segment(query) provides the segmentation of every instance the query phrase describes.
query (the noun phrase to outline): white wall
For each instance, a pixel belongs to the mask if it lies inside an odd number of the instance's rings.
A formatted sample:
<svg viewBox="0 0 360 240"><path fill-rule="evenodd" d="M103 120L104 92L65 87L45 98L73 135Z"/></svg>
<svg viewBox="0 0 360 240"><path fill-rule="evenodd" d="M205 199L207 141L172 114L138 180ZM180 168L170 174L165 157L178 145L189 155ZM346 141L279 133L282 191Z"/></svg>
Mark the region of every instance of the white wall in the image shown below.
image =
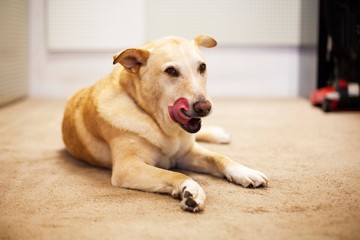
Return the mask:
<svg viewBox="0 0 360 240"><path fill-rule="evenodd" d="M211 96L245 96L268 97L291 97L299 95L299 55L299 46L295 45L262 46L258 45L246 46L224 45L220 40L218 48L204 50L209 69L208 88ZM30 0L30 6L31 40L30 59L30 65L31 95L39 97L67 97L80 88L85 87L93 83L110 72L112 68L112 55L115 50L96 48L92 50L78 51L72 49L50 48L47 28L45 0ZM133 40L134 45L130 45L129 40L123 41L119 40L119 49L126 47L137 47L139 38ZM125 24L132 24L130 12L126 17L130 22L119 21L114 24L116 29ZM310 74L314 78L309 84L315 79L315 74ZM146 40L141 38L141 42ZM145 0L137 0L141 2ZM145 27L142 31L146 31Z"/></svg>
<svg viewBox="0 0 360 240"><path fill-rule="evenodd" d="M143 0L46 0L46 14L47 44L49 51L53 52L106 51L112 51L121 46L128 46L132 44L136 46L141 44L145 38L145 29L146 25L145 16L146 2Z"/></svg>
<svg viewBox="0 0 360 240"><path fill-rule="evenodd" d="M299 28L300 20L301 0L228 0L224 1L214 0L152 0L147 2L146 9L146 36L150 39L158 38L165 35L172 35L175 30L179 35L190 38L202 31L214 36L222 43L226 45L259 46L279 46L288 45L294 46L300 44Z"/></svg>
<svg viewBox="0 0 360 240"><path fill-rule="evenodd" d="M26 96L28 89L28 58L27 54L29 46L28 43L28 34L29 30L28 21L28 2L20 0L14 0L10 1L0 1L0 106L8 103L22 97Z"/></svg>
<svg viewBox="0 0 360 240"><path fill-rule="evenodd" d="M30 0L30 84L30 95L37 97L68 97L77 89L87 86L93 83L112 69L112 57L111 53L54 53L49 53L46 42L45 4L45 0Z"/></svg>
<svg viewBox="0 0 360 240"><path fill-rule="evenodd" d="M298 95L298 75L299 69L297 48L293 47L253 47L249 48L235 47L220 47L217 49L206 49L206 55L209 68L208 77L208 89L210 94L218 96L235 96L258 97L292 97Z"/></svg>

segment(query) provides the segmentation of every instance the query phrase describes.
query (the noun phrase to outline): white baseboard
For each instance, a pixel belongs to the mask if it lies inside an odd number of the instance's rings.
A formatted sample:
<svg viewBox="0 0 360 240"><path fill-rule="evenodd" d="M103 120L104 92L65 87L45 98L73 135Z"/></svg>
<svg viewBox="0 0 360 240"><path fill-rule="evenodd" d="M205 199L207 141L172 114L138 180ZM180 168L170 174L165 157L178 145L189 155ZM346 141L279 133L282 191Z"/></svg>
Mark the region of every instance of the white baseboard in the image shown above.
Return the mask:
<svg viewBox="0 0 360 240"><path fill-rule="evenodd" d="M295 97L300 95L300 85L302 86L303 95L312 90L312 82L315 82L316 65L312 64L307 61L309 71L300 68L300 53L297 48L234 48L220 47L217 49L212 49L206 50L205 55L208 66L208 92L213 96L269 97ZM108 73L113 69L111 53L74 53L62 54L46 53L45 57L36 69L36 73L33 72L31 80L31 95L41 97L65 97L69 96L78 89L89 86ZM309 83L306 87L306 82L300 84L300 77L305 75ZM306 56L315 63L315 55ZM300 75L300 71L305 72Z"/></svg>

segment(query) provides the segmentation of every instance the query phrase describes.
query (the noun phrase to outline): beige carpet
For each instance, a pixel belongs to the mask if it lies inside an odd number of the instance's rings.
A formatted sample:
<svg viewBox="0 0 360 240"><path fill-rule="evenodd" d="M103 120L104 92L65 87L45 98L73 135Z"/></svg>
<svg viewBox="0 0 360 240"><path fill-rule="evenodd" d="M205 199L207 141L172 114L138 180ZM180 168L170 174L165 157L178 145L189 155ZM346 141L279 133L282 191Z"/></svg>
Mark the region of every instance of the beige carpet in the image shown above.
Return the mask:
<svg viewBox="0 0 360 240"><path fill-rule="evenodd" d="M204 124L219 125L232 133L233 142L229 145L205 145L209 148L224 153L242 163L263 171L269 178L269 187L265 189L245 189L220 179L201 174L187 173L202 185L207 195L207 203L204 213L194 214L182 211L178 206L178 201L168 196L112 187L110 183L110 171L92 167L68 156L65 152L61 137L60 127L64 102L51 100L26 100L0 109L0 239L281 239L360 239L360 112L342 112L326 114L310 106L305 99L259 100L223 99L216 100L212 116L204 120Z"/></svg>

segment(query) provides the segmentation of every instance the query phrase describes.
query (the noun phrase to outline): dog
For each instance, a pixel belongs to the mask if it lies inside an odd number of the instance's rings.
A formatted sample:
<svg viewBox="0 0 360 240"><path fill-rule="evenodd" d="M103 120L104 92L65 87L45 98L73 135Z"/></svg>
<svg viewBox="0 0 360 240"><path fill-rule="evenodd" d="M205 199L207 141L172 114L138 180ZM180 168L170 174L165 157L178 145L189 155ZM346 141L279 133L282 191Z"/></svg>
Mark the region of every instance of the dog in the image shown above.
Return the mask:
<svg viewBox="0 0 360 240"><path fill-rule="evenodd" d="M131 48L115 54L113 58L114 69L110 74L96 82L93 86L81 90L71 97L66 106L62 126L63 140L67 150L74 157L94 165L112 169L111 184L118 187L168 194L180 200L181 209L192 212L204 210L206 196L201 186L191 178L181 173L168 170L175 168L205 173L226 179L244 187L267 187L268 178L262 173L244 166L220 154L209 151L198 144L195 140L225 143L229 141L229 136L219 128L208 128L198 132L201 128L201 118L207 116L211 111L212 103L206 91L207 68L200 47L213 48L218 44L211 36L201 35L190 41L177 37L167 37L149 42L139 48Z"/></svg>

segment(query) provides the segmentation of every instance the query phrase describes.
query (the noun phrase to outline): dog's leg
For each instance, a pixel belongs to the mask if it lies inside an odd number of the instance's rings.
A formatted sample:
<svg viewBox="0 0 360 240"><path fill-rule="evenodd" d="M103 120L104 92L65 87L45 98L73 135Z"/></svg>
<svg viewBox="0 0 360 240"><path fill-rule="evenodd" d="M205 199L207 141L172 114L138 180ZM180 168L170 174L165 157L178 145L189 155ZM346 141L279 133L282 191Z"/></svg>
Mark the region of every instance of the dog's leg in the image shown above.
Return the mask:
<svg viewBox="0 0 360 240"><path fill-rule="evenodd" d="M206 196L201 186L191 178L183 174L162 169L152 166L140 160L134 156L131 158L118 160L114 162L111 181L112 185L132 189L140 190L149 192L166 193L172 195L173 197L181 200L180 207L184 210L195 212L201 211L204 207Z"/></svg>
<svg viewBox="0 0 360 240"><path fill-rule="evenodd" d="M267 185L267 177L262 173L256 170L249 168L238 163L233 161L227 157L210 151L200 146L199 144L195 143L192 149L182 158L177 160L176 166L179 168L184 169L211 174L215 176L226 177L229 181L240 185L244 187L263 187Z"/></svg>
<svg viewBox="0 0 360 240"><path fill-rule="evenodd" d="M196 135L196 141L209 142L211 143L226 144L230 143L230 134L229 134L222 129L223 128L212 126L205 126L201 128L201 129Z"/></svg>

